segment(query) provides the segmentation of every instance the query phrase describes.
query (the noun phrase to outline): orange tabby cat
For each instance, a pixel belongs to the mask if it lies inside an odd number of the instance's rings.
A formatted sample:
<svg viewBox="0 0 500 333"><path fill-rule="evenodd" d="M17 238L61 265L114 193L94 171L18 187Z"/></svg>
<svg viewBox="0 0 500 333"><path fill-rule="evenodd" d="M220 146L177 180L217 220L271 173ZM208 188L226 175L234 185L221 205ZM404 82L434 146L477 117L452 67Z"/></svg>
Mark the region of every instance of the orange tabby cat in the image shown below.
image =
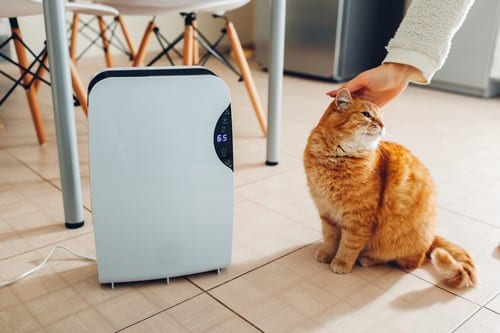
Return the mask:
<svg viewBox="0 0 500 333"><path fill-rule="evenodd" d="M309 189L320 215L324 240L316 255L318 261L329 264L335 273L349 273L357 260L363 267L390 262L394 262L404 269L413 269L421 266L428 255L449 286L457 288L473 287L477 282L475 265L465 250L435 234L436 214L435 188L428 170L405 148L395 143L380 141L385 129L379 109L367 100L353 99L347 89L342 89L310 134L304 155L304 163Z"/></svg>

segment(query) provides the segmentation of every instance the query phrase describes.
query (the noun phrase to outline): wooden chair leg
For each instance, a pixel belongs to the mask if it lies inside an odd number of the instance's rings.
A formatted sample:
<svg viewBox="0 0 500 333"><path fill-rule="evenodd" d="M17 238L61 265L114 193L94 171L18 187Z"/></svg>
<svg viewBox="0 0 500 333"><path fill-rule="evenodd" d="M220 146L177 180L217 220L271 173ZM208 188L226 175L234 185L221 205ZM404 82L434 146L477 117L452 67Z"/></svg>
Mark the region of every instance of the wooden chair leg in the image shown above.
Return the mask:
<svg viewBox="0 0 500 333"><path fill-rule="evenodd" d="M263 113L262 108L256 87L247 61L245 57L241 43L236 31L232 22L227 22L226 27L231 46L237 61L238 66L242 76L248 93L254 108L255 113L262 132L265 137L267 134L267 127L265 119Z"/></svg>
<svg viewBox="0 0 500 333"><path fill-rule="evenodd" d="M75 65L73 61L71 59L70 62L70 67L72 83L73 90L86 116L88 116L88 112L87 97L86 91L78 73Z"/></svg>
<svg viewBox="0 0 500 333"><path fill-rule="evenodd" d="M76 68L74 61L70 59L70 67L72 83L73 90L77 98L80 103L85 115L87 115L87 96L85 88L79 75ZM38 72L37 71L37 76L41 77L46 71L43 66L42 66ZM37 80L33 85L37 93L41 80ZM45 56L44 63L46 66L48 63L48 57Z"/></svg>
<svg viewBox="0 0 500 333"><path fill-rule="evenodd" d="M184 37L183 44L184 42L183 51L183 65L188 66L194 65L193 64L193 49L194 31L193 26L189 24L188 24L186 25L185 26L184 33Z"/></svg>
<svg viewBox="0 0 500 333"><path fill-rule="evenodd" d="M46 136L43 121L40 110L37 94L33 88L31 88L26 90L26 94L31 114L37 135L38 143L43 145L46 141Z"/></svg>
<svg viewBox="0 0 500 333"><path fill-rule="evenodd" d="M46 66L48 66L48 58L46 50L45 53L43 56L43 65L39 67L39 68L36 73L36 77L39 78L43 77L46 71ZM38 92L40 86L42 82L40 79L37 79L34 83L33 85L36 92Z"/></svg>
<svg viewBox="0 0 500 333"><path fill-rule="evenodd" d="M148 24L147 26L140 45L138 50L134 58L133 65L134 66L142 66L144 62L144 60L148 45L153 33L155 26L154 20L151 20Z"/></svg>
<svg viewBox="0 0 500 333"><path fill-rule="evenodd" d="M196 29L197 25L197 21L195 20L194 19L192 23L193 25L193 43L192 41L193 49L193 65L198 65L199 63L199 44L197 40L197 33Z"/></svg>
<svg viewBox="0 0 500 333"><path fill-rule="evenodd" d="M126 42L129 49L131 59L135 58L137 52L134 44L131 37L128 29L123 18L121 16L117 16L116 15L115 20L117 20L119 24Z"/></svg>
<svg viewBox="0 0 500 333"><path fill-rule="evenodd" d="M73 18L71 26L70 43L69 48L70 58L74 61L76 61L77 45L78 35L79 15L76 11L73 15Z"/></svg>
<svg viewBox="0 0 500 333"><path fill-rule="evenodd" d="M112 67L112 59L109 48L109 42L106 35L106 24L102 16L97 16L98 24L99 28L105 56L106 64L108 67Z"/></svg>
<svg viewBox="0 0 500 333"><path fill-rule="evenodd" d="M29 88L25 90L32 118L35 128L39 144L44 144L46 141L46 136L44 128L43 120L41 116L39 104L36 92L34 85L30 85L31 81L33 78L31 74L26 74L23 78L23 83L28 86L29 84ZM19 39L23 40L22 39L22 35L17 23L17 19L11 19L11 32L16 35L20 39L14 38L14 44L17 57L19 64L22 68L29 68L29 63L27 59L26 51ZM20 69L22 75L24 74L24 70Z"/></svg>

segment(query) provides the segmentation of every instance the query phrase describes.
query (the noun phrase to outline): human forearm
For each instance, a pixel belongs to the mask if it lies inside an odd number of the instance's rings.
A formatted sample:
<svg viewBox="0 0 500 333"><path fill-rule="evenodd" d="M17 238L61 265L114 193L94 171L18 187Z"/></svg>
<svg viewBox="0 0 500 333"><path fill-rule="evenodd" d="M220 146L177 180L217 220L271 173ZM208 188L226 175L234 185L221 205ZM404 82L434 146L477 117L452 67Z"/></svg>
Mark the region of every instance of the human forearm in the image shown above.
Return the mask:
<svg viewBox="0 0 500 333"><path fill-rule="evenodd" d="M475 0L413 0L393 39L392 38L387 47L388 53L383 63L398 63L411 65L421 71L421 75L412 76L412 82L428 83L432 78L434 74L443 64L449 52L452 38L461 25L474 1Z"/></svg>

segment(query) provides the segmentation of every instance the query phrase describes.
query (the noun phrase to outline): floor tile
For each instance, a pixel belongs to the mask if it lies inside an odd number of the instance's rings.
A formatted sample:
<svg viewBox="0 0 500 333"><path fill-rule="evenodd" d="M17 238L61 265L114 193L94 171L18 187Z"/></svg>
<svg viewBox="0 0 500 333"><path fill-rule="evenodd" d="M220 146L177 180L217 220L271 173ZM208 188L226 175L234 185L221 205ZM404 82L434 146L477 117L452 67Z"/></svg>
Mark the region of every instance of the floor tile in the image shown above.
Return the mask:
<svg viewBox="0 0 500 333"><path fill-rule="evenodd" d="M171 279L171 283L167 285L164 281L147 281L136 283L128 283L115 285L114 290L107 286L100 286L100 290L99 295L104 296L99 301L103 301L93 307L99 312L99 314L109 322L115 330L122 329L137 323L158 313L166 309L182 302L199 294L201 291L182 278ZM95 295L90 301L96 301L97 297Z"/></svg>
<svg viewBox="0 0 500 333"><path fill-rule="evenodd" d="M172 279L169 286L163 280L116 284L115 288L98 283L98 265L59 249L42 269L21 281L0 289L0 332L112 332L122 329L131 332L341 332L450 332L457 328L459 332L496 332L500 316L499 276L500 206L500 160L498 126L500 119L500 97L485 99L448 93L418 86L411 86L393 102L384 107L384 120L387 131L386 139L405 144L429 168L438 188L439 210L439 234L466 248L477 263L481 284L472 290L459 291L446 288L430 264L410 273L385 265L366 269L356 266L350 275L336 275L325 265L315 261L314 254L321 238L321 224L307 188L302 162L302 156L308 135L331 100L325 93L341 84L289 76L284 78L279 137L279 165L266 167L267 148L244 84L215 60L211 60L207 65L230 87L233 124L235 169L234 173L235 195L232 262L218 274L213 272ZM0 130L0 281L6 281L36 266L55 245L63 245L87 256L95 257L88 164L88 133L87 120L79 106L74 109L83 197L85 227L75 230L66 230L64 221L55 132L50 89L43 85L39 92L41 110L47 133L47 144L38 146L24 92L16 91L0 108L3 124ZM251 66L266 117L267 83L268 74L252 61ZM102 60L86 59L77 65L85 83L103 66ZM129 65L128 59L118 57L117 64Z"/></svg>
<svg viewBox="0 0 500 333"><path fill-rule="evenodd" d="M50 324L61 319L79 312L89 307L88 303L70 287L66 287L39 298L26 302L27 307L42 325Z"/></svg>
<svg viewBox="0 0 500 333"><path fill-rule="evenodd" d="M48 332L59 333L57 332L63 333L70 332L74 333L101 332L114 332L114 330L110 324L92 308L90 308L65 318L61 320L45 327Z"/></svg>
<svg viewBox="0 0 500 333"><path fill-rule="evenodd" d="M65 225L61 192L10 154L0 150L0 162L3 172L0 181L0 208L2 212L0 219L3 223L0 227L1 232L0 258L7 258L25 252L30 248L37 248L88 232L92 230L92 219L88 211L84 211L85 226L77 230L68 230Z"/></svg>
<svg viewBox="0 0 500 333"><path fill-rule="evenodd" d="M45 296L64 288L68 286L66 282L61 277L56 274L49 267L45 267L37 272L8 286L3 288L11 291L20 301L24 302L32 300L38 297ZM18 278L24 273L33 269L42 262L43 258L33 251L0 261L0 278L2 282L14 280Z"/></svg>
<svg viewBox="0 0 500 333"><path fill-rule="evenodd" d="M190 276L189 279L205 290L212 288L260 266L317 240L321 237L318 231L279 214L269 209L237 195L235 206L235 215L233 231L233 247L232 260L230 266L223 269L219 275L212 272Z"/></svg>
<svg viewBox="0 0 500 333"><path fill-rule="evenodd" d="M310 227L320 230L321 226L317 211L308 191L305 174L302 167L292 170L283 172L276 176L269 179L265 179L237 189L236 193L246 198L289 218L302 223Z"/></svg>
<svg viewBox="0 0 500 333"><path fill-rule="evenodd" d="M415 270L411 273L432 283L436 283L442 287L460 295L460 296L477 303L483 305L497 293L500 287L500 280L496 277L500 276L500 269L499 260L497 254L497 248L500 232L496 227L492 226L445 209L439 209L438 220L438 234L459 245L468 251L472 257L477 267L478 274L480 281L476 288L465 290L454 290L449 288L441 282L441 279L436 270L429 264L420 269Z"/></svg>
<svg viewBox="0 0 500 333"><path fill-rule="evenodd" d="M461 326L454 332L461 333L473 332L490 333L495 333L500 331L500 317L498 314L491 311L487 309L482 309L469 319Z"/></svg>
<svg viewBox="0 0 500 333"><path fill-rule="evenodd" d="M150 301L138 291L133 290L96 306L96 309L100 315L109 321L115 330L122 329L139 321L146 317L152 316L158 312L158 308Z"/></svg>
<svg viewBox="0 0 500 333"><path fill-rule="evenodd" d="M318 267L312 271L308 268L314 264L302 265L303 260L315 261L310 254L317 245L311 245L214 289L210 293L224 304L244 317L266 332L289 332L295 327L297 331L310 332L334 330L347 330L355 332L396 329L402 331L411 327L418 327L418 331L429 329L440 331L448 331L459 325L463 318L473 313L478 306L397 269L386 266L367 268L356 267L351 275L335 275L326 264L314 263ZM288 257L297 257L294 261ZM301 252L308 252L307 257Z"/></svg>
<svg viewBox="0 0 500 333"><path fill-rule="evenodd" d="M499 294L492 299L486 306L486 308L495 312L498 314L500 314L500 294Z"/></svg>
<svg viewBox="0 0 500 333"><path fill-rule="evenodd" d="M260 332L255 328L243 320L206 294L202 294L174 307L162 312L124 330L126 333L137 332L236 332Z"/></svg>
<svg viewBox="0 0 500 333"><path fill-rule="evenodd" d="M0 332L31 332L36 329L40 328L40 324L28 309L22 304L18 304L18 305L4 309L0 311Z"/></svg>

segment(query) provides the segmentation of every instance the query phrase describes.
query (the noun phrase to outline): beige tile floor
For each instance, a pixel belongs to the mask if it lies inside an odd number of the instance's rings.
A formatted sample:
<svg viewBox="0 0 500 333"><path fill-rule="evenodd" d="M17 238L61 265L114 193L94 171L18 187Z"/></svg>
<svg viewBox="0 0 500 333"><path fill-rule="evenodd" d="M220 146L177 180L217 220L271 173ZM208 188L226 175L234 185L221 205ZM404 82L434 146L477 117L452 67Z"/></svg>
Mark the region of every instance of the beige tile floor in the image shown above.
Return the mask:
<svg viewBox="0 0 500 333"><path fill-rule="evenodd" d="M439 189L439 233L468 248L477 263L482 284L467 291L451 290L441 284L431 266L408 272L393 267L355 268L351 275L334 275L326 265L314 261L314 252L321 237L319 220L307 191L301 158L307 135L330 100L324 94L336 84L286 76L284 82L280 164L275 167L264 166L266 145L256 121L243 85L229 72L213 61L207 65L225 80L231 88L234 125L235 169L235 201L232 263L218 275L213 272L171 279L170 286L161 281L118 284L115 289L97 283L97 265L59 250L39 272L0 290L0 332L395 332L500 332L500 202L500 98L486 99L464 96L413 86L385 109L387 138L404 144L416 153L432 172ZM0 109L0 117L4 123L0 131L0 281L8 280L38 264L55 245L64 245L83 255L95 256L89 184L86 120L79 107L75 110L78 138L86 224L82 229L65 230L50 93L45 86L40 93L40 100L48 136L47 145L37 146L23 91L18 90ZM85 59L78 65L85 82L104 65L102 59ZM267 101L267 74L252 64L256 82L263 102Z"/></svg>

